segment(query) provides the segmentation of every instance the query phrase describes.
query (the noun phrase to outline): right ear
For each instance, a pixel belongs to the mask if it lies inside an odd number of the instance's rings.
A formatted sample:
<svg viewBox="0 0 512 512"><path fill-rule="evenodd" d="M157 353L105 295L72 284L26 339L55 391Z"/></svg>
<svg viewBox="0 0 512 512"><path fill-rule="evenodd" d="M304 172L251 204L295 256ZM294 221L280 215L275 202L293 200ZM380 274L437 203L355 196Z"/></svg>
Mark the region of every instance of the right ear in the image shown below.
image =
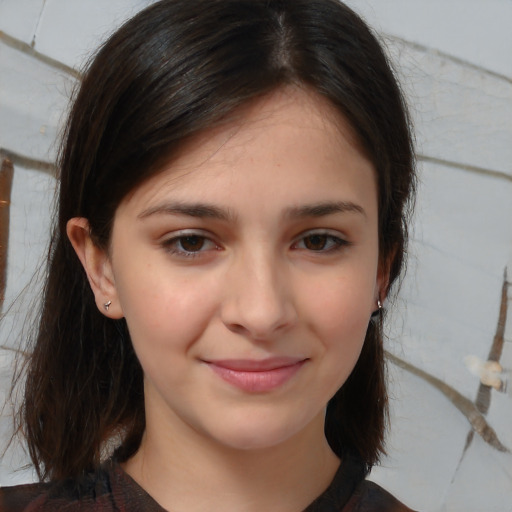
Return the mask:
<svg viewBox="0 0 512 512"><path fill-rule="evenodd" d="M66 231L69 239L86 273L90 285L95 297L96 304L100 312L109 318L118 319L124 316L118 299L112 267L111 261L107 251L95 244L91 237L89 223L86 218L78 217L68 220Z"/></svg>

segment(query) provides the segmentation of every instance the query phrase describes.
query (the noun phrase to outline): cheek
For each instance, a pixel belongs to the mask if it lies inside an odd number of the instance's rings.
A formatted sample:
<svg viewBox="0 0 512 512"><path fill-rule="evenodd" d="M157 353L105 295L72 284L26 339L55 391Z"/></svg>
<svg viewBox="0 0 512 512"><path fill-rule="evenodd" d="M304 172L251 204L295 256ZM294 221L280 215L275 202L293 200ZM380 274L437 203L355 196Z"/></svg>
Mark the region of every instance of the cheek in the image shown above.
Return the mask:
<svg viewBox="0 0 512 512"><path fill-rule="evenodd" d="M374 284L371 279L364 279L354 282L349 279L333 278L315 289L313 293L308 294L308 304L307 308L310 312L310 320L317 328L329 333L333 336L351 333L365 332L372 312L374 308Z"/></svg>
<svg viewBox="0 0 512 512"><path fill-rule="evenodd" d="M200 334L216 310L216 299L218 292L214 283L207 279L190 279L180 273L172 272L161 267L156 268L146 264L142 270L137 268L137 273L133 273L126 267L116 280L118 295L135 349L143 344L149 344L154 348L160 348L164 350L172 350L173 346L189 344Z"/></svg>
<svg viewBox="0 0 512 512"><path fill-rule="evenodd" d="M326 373L332 376L333 393L341 386L353 369L359 357L366 336L372 308L374 289L370 280L364 279L353 282L347 279L331 279L324 286L314 290L318 293L310 295L309 305L308 326L322 345L321 349L326 359Z"/></svg>

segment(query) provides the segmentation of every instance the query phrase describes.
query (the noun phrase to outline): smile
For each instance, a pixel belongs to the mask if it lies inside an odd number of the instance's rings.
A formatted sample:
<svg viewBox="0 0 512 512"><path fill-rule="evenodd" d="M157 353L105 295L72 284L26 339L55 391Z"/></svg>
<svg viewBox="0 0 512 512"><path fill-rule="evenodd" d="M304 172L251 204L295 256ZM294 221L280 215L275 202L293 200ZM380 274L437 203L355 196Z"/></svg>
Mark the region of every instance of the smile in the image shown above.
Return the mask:
<svg viewBox="0 0 512 512"><path fill-rule="evenodd" d="M217 375L230 384L244 391L254 393L259 393L268 392L282 386L296 374L307 360L302 358L277 357L263 360L225 360L207 361L208 365Z"/></svg>

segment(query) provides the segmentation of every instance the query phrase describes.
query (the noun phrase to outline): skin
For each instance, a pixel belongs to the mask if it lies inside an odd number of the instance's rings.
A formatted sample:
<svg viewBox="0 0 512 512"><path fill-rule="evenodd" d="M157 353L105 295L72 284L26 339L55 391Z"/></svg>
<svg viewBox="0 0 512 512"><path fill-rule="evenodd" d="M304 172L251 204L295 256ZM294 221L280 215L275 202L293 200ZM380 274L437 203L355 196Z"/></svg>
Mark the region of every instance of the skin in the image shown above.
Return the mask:
<svg viewBox="0 0 512 512"><path fill-rule="evenodd" d="M358 148L348 124L321 98L305 90L286 88L257 100L220 128L208 130L188 142L176 158L122 201L116 212L109 252L97 248L90 238L86 218L70 219L67 233L86 270L100 311L113 319L125 316L138 358L144 371L147 429L138 453L125 464L125 470L167 510L301 511L328 486L340 463L326 442L323 430L326 403L348 378L360 354L370 317L385 286L386 276L379 272L377 193L374 167ZM281 382L272 371L264 375L245 372L247 364L274 361L277 356L293 367ZM219 363L243 360L244 372L236 372L236 383L227 380ZM108 300L113 301L107 312L102 305Z"/></svg>

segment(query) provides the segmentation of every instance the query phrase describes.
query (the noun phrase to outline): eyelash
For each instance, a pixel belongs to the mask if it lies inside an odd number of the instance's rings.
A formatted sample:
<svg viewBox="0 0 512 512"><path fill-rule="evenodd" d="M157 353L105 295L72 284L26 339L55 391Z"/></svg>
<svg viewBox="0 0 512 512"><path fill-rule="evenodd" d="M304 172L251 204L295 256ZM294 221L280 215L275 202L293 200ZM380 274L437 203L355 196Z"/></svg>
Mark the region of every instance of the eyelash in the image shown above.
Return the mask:
<svg viewBox="0 0 512 512"><path fill-rule="evenodd" d="M317 253L321 254L332 253L340 250L345 247L351 244L348 241L332 234L328 232L319 231L317 232L309 232L302 234L300 238L293 245L293 249L305 250L312 253ZM298 247L299 244L304 243L307 239L311 239L317 237L324 239L326 245L331 244L328 248L323 247L319 249L313 249L306 247Z"/></svg>
<svg viewBox="0 0 512 512"><path fill-rule="evenodd" d="M212 245L210 249L219 249L218 245L206 236L202 234L193 232L189 233L184 233L164 241L161 245L171 254L188 258L200 257L201 253L205 252L204 247L206 245ZM201 244L198 250L193 251L187 250L182 245L187 239L197 239ZM181 249L177 247L180 245Z"/></svg>
<svg viewBox="0 0 512 512"><path fill-rule="evenodd" d="M162 246L171 254L186 258L193 258L200 257L202 253L208 250L219 250L219 246L208 237L200 233L191 232L189 233L183 233L170 239L163 241ZM323 231L313 232L303 233L292 246L292 250L304 250L316 254L326 254L336 252L349 245L350 242L332 234ZM310 240L315 237L323 239L324 246L318 249L307 248L307 244L300 248L299 244L304 244L308 239ZM192 238L194 242L199 242L199 246L197 250L188 250L183 247L183 243L187 240L191 241ZM329 247L325 248L326 244Z"/></svg>

